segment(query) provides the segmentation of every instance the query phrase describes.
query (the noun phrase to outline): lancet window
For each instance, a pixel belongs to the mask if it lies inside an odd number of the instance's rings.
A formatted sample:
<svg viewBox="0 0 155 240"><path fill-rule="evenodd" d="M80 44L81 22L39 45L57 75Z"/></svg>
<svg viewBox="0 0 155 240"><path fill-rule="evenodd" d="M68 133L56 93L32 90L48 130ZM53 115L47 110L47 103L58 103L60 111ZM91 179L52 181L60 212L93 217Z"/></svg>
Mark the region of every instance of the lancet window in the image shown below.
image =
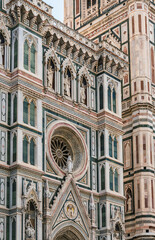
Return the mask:
<svg viewBox="0 0 155 240"><path fill-rule="evenodd" d="M116 168L114 171L112 167L110 167L109 176L110 180L109 178L110 182L109 180L110 186L110 190L112 191L119 192L119 186L118 182L119 178L118 171Z"/></svg>
<svg viewBox="0 0 155 240"><path fill-rule="evenodd" d="M35 165L35 158L36 148L35 139L33 138L29 138L29 137L25 135L23 139L23 162L26 163L33 165Z"/></svg>
<svg viewBox="0 0 155 240"><path fill-rule="evenodd" d="M102 227L106 227L106 207L103 203L102 210Z"/></svg>
<svg viewBox="0 0 155 240"><path fill-rule="evenodd" d="M117 138L115 137L111 137L113 136L109 135L109 156L114 158L117 159L117 147L118 149L117 144Z"/></svg>
<svg viewBox="0 0 155 240"><path fill-rule="evenodd" d="M30 71L35 74L36 72L36 48L33 42L31 40L31 44L27 42L29 41L25 40L24 45L24 68L29 71Z"/></svg>
<svg viewBox="0 0 155 240"><path fill-rule="evenodd" d="M27 98L24 98L23 105L23 122L26 124L28 124L34 127L35 127L36 123L36 106L34 101L32 100L29 101Z"/></svg>
<svg viewBox="0 0 155 240"><path fill-rule="evenodd" d="M114 112L115 114L116 112L116 92L115 88L112 88L109 84L108 89L108 108L109 110Z"/></svg>
<svg viewBox="0 0 155 240"><path fill-rule="evenodd" d="M102 132L100 136L100 156L104 156L104 133Z"/></svg>
<svg viewBox="0 0 155 240"><path fill-rule="evenodd" d="M101 169L101 191L104 190L105 190L105 166L103 165Z"/></svg>

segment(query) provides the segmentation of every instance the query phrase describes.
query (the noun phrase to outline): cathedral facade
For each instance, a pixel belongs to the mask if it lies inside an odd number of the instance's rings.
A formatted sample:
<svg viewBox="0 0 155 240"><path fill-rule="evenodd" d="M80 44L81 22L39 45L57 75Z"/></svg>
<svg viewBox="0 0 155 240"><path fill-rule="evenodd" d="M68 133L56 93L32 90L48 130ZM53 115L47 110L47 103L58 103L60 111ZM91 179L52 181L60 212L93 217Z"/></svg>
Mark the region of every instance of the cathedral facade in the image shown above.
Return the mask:
<svg viewBox="0 0 155 240"><path fill-rule="evenodd" d="M123 134L124 177L125 211L125 221L126 239L155 239L155 187L154 171L155 169L155 64L155 59L154 55L155 49L155 3L153 0L149 1L138 1L97 0L92 1L80 0L74 1L73 8L68 8L69 1L65 0L65 23L89 39L96 43L101 43L106 40L129 56L129 71L124 74L122 82L122 102ZM109 64L113 65L112 60Z"/></svg>
<svg viewBox="0 0 155 240"><path fill-rule="evenodd" d="M154 99L155 95L154 62L154 2L116 1L78 0L65 0L65 25L52 17L52 7L40 0L0 0L0 240L104 240L155 239L154 204L154 160L155 154L154 125ZM123 181L123 167L124 169L124 184Z"/></svg>

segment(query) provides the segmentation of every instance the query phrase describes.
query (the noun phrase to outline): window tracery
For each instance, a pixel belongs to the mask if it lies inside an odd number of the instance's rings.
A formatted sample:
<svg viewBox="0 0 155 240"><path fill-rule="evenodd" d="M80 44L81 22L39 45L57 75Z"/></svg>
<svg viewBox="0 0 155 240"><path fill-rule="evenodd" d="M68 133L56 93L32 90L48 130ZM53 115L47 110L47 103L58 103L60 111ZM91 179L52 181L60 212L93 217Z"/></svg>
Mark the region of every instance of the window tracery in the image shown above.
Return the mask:
<svg viewBox="0 0 155 240"><path fill-rule="evenodd" d="M36 72L36 55L37 49L36 44L34 40L31 36L27 36L25 39L24 44L24 69L28 71L31 71L34 75Z"/></svg>
<svg viewBox="0 0 155 240"><path fill-rule="evenodd" d="M33 165L37 164L36 163L36 140L32 137L30 137L26 135L23 138L23 162L26 163Z"/></svg>
<svg viewBox="0 0 155 240"><path fill-rule="evenodd" d="M26 98L28 97L24 97L23 106L23 122L26 124L28 124L32 126L33 127L37 126L36 125L36 104L34 100L32 99Z"/></svg>

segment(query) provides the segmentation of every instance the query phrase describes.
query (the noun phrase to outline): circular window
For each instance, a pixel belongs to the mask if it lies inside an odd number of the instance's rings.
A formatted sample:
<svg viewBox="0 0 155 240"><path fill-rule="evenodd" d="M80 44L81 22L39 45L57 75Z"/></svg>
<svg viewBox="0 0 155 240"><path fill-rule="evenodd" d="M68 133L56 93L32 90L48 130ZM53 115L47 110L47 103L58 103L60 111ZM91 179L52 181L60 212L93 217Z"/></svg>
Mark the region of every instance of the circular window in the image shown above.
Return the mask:
<svg viewBox="0 0 155 240"><path fill-rule="evenodd" d="M69 156L70 156L73 164L73 170L74 178L76 179L80 179L86 173L88 165L88 157L87 146L84 138L80 132L76 127L69 123L64 121L59 120L52 123L48 126L47 131L47 155L48 163L57 175L58 174L64 176L68 170L67 167L68 163L67 162Z"/></svg>
<svg viewBox="0 0 155 240"><path fill-rule="evenodd" d="M73 154L71 148L69 144L64 138L60 137L55 137L51 139L51 150L53 157L55 161L58 165L60 168L64 170L66 168L67 164L67 160L70 155L72 158Z"/></svg>

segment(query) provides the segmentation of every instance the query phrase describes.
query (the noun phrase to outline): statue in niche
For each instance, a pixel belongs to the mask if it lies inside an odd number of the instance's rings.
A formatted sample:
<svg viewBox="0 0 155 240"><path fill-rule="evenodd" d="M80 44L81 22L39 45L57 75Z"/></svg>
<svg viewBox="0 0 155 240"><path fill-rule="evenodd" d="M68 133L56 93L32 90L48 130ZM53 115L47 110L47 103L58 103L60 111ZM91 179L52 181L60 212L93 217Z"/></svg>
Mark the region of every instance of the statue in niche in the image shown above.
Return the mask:
<svg viewBox="0 0 155 240"><path fill-rule="evenodd" d="M69 97L70 97L70 88L71 90L70 78L68 76L68 74L64 80L64 94Z"/></svg>
<svg viewBox="0 0 155 240"><path fill-rule="evenodd" d="M26 221L26 232L25 230L26 234L26 239L32 239L30 240L35 239L35 230L32 225L30 217L30 215Z"/></svg>
<svg viewBox="0 0 155 240"><path fill-rule="evenodd" d="M71 97L71 73L69 69L68 68L66 74L65 72L64 81L64 94L69 97Z"/></svg>
<svg viewBox="0 0 155 240"><path fill-rule="evenodd" d="M67 169L69 174L73 172L73 162L71 156L69 154L67 161Z"/></svg>
<svg viewBox="0 0 155 240"><path fill-rule="evenodd" d="M0 65L3 66L4 64L4 44L1 38L0 39Z"/></svg>
<svg viewBox="0 0 155 240"><path fill-rule="evenodd" d="M130 189L127 190L126 200L127 198L126 203L126 208L127 212L133 211L132 210L132 194Z"/></svg>
<svg viewBox="0 0 155 240"><path fill-rule="evenodd" d="M80 92L80 102L86 105L87 105L87 82L84 76L81 83Z"/></svg>
<svg viewBox="0 0 155 240"><path fill-rule="evenodd" d="M128 211L131 211L132 209L132 199L130 195L129 196L127 203L128 207Z"/></svg>
<svg viewBox="0 0 155 240"><path fill-rule="evenodd" d="M84 85L83 84L80 90L80 99L81 103L85 104L86 100L86 97Z"/></svg>
<svg viewBox="0 0 155 240"><path fill-rule="evenodd" d="M52 60L50 60L48 65L48 69L47 76L48 87L54 90L55 90L55 68L54 64Z"/></svg>

